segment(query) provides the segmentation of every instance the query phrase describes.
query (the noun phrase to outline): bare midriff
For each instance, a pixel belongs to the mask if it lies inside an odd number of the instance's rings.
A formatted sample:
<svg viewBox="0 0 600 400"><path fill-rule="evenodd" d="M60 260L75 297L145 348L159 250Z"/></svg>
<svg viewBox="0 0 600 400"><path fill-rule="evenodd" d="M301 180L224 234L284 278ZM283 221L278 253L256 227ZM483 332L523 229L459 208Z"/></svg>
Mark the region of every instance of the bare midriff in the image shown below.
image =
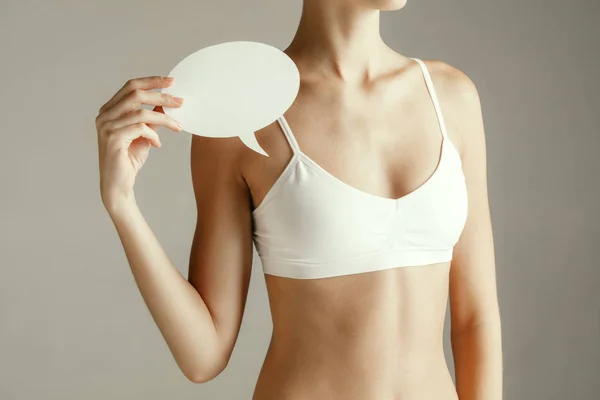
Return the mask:
<svg viewBox="0 0 600 400"><path fill-rule="evenodd" d="M426 266L406 267L321 279L294 279L265 275L273 322L273 333L270 345L251 400L421 400L425 399L454 400L458 398L444 355L443 342L443 330L448 296L449 262Z"/></svg>

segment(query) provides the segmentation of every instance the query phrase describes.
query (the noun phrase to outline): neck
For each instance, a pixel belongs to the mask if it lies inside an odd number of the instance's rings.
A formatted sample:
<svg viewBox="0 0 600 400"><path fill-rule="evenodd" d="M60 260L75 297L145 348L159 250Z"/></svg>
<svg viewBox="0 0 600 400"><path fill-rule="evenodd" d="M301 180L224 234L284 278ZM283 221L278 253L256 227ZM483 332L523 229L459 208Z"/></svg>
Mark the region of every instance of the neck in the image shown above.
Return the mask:
<svg viewBox="0 0 600 400"><path fill-rule="evenodd" d="M300 67L304 66L325 76L338 78L346 82L368 80L379 72L383 67L383 57L388 54L389 49L382 40L379 30L380 10L360 8L354 5L335 0L304 0L301 18L296 34L286 51Z"/></svg>

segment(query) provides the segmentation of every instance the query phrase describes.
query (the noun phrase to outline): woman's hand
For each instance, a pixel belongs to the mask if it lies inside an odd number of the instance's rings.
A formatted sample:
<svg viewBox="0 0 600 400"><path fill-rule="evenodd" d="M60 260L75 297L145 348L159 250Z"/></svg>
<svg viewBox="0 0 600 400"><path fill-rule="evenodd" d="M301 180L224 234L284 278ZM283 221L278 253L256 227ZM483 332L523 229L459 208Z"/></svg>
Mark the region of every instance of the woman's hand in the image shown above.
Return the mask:
<svg viewBox="0 0 600 400"><path fill-rule="evenodd" d="M103 203L109 212L123 203L133 199L133 188L136 175L146 161L151 146L161 147L161 143L156 130L159 126L164 126L174 131L182 131L181 124L165 114L162 108L163 106L172 108L181 106L183 99L166 94L152 91L152 89L165 88L171 85L173 78L156 76L129 80L110 100L101 107L95 121L98 135L100 183L100 190ZM155 106L153 110L140 108L143 104Z"/></svg>

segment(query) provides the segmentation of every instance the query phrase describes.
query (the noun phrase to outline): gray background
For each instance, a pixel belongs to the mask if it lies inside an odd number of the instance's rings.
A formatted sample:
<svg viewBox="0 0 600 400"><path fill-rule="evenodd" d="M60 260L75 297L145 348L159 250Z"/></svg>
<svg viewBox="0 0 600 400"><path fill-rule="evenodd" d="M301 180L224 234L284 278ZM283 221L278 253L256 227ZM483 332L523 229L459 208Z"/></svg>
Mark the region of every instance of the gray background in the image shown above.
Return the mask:
<svg viewBox="0 0 600 400"><path fill-rule="evenodd" d="M295 31L301 7L300 0L204 1L20 1L1 1L0 22L1 135L0 158L0 398L4 400L29 399L249 399L267 348L272 326L259 262L255 262L249 298L239 341L227 370L215 380L200 386L187 381L176 366L135 285L118 238L100 200L94 119L98 108L130 77L168 73L175 63L200 47L231 40L254 40L285 48ZM498 282L503 324L505 399L597 399L600 392L600 271L598 259L599 227L600 86L598 76L600 69L599 1L519 0L483 1L409 0L405 10L383 14L382 35L388 44L405 55L445 61L465 71L479 87L487 134L490 203L495 237ZM136 183L136 197L145 216L173 261L185 274L195 221L195 206L189 172L189 135L160 131L163 148L153 150Z"/></svg>

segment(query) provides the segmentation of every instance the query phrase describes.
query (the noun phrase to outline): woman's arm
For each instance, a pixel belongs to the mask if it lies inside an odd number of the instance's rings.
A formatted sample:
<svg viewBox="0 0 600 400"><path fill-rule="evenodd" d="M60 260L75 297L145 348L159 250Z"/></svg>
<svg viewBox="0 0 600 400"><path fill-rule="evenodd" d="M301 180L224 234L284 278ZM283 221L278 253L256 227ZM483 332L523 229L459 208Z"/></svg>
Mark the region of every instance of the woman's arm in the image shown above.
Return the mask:
<svg viewBox="0 0 600 400"><path fill-rule="evenodd" d="M219 356L216 368L209 377L214 377L225 368L230 358L240 330L247 297L251 274L253 253L252 230L252 204L250 190L242 175L240 163L243 155L248 153L248 149L238 137L226 138L209 138L193 135L191 147L191 171L197 207L197 223L190 256L188 280L203 299L211 315L219 341Z"/></svg>
<svg viewBox="0 0 600 400"><path fill-rule="evenodd" d="M189 281L183 277L172 263L143 217L133 198L130 202L122 204L109 211L122 243L134 277L144 300L178 365L188 380L199 383L213 379L226 367L239 331L248 289L252 260L251 217L249 192L239 173L236 154L239 139L209 139L192 136L191 157L192 180L197 202L197 224L192 246L189 269Z"/></svg>
<svg viewBox="0 0 600 400"><path fill-rule="evenodd" d="M487 188L486 146L480 101L475 85L464 73L451 67L446 67L445 85L448 101L450 129L460 138L461 156L468 192L469 211L465 228L455 248L450 273L451 340L454 358L457 392L461 400L502 400L502 377L503 373L502 358L501 324L497 294L494 248Z"/></svg>

